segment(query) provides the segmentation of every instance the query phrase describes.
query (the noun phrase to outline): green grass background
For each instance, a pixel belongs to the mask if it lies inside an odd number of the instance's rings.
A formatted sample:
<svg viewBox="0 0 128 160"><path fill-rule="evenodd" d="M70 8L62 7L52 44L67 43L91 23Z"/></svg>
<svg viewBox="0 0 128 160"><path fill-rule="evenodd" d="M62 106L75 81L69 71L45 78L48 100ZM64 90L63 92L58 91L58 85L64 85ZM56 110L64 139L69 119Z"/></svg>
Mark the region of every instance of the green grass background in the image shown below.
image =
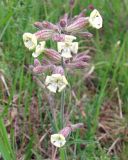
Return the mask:
<svg viewBox="0 0 128 160"><path fill-rule="evenodd" d="M128 147L127 143L124 147L120 158L116 156L111 158L106 154L106 150L101 148L99 144L95 143L94 139L98 121L99 113L102 102L106 99L111 97L110 89L108 91L108 81L111 76L111 80L109 84L109 89L110 87L112 92L117 86L119 88L122 101L123 99L123 112L127 121L128 115L128 43L128 0L76 0L76 6L73 11L74 15L79 13L82 9L87 8L88 4L93 4L95 8L99 10L102 16L104 21L102 30L96 31L93 28L92 31L94 33L93 44L96 49L96 53L93 59L93 61L96 66L95 71L99 78L99 92L92 99L91 103L88 104L88 108L87 112L93 114L93 116L88 116L86 121L88 128L87 132L84 137L86 141L81 143L87 143L86 150L81 150L80 147L81 139L80 141L79 133L73 134L73 140L75 144L76 149L75 149L71 159L75 159L88 160L103 160L116 159L127 160L128 156L127 151ZM59 18L64 13L69 11L68 0L63 1L61 0L48 0L47 3L43 0L1 0L0 3L0 69L4 71L6 77L9 81L11 85L11 89L10 92L11 94L7 104L2 104L0 107L5 108L1 114L0 119L0 150L5 160L15 160L16 152L16 147L14 141L13 127L12 129L11 142L8 139L3 120L8 113L9 105L11 101L14 94L18 93L20 97L18 101L19 107L22 100L22 92L24 91L28 93L24 101L25 113L23 114L27 114L31 100L32 92L35 88L39 92L35 84L31 79L31 74L26 74L24 71L24 64L33 64L33 59L30 53L26 50L23 44L22 38L23 32L33 32L37 30L33 26L34 21L38 21L47 20L53 22L57 22ZM43 158L38 151L35 150L33 146L34 142L34 135L31 135L29 143L24 154L26 160L30 160L33 152L38 160ZM77 96L80 97L80 93L84 91L80 84L78 91ZM60 153L62 159L66 159L65 157L69 155L62 151ZM75 85L76 77L70 79L71 85ZM121 43L119 48L116 47L116 44L119 39ZM82 121L85 122L85 120L79 115L78 121ZM1 90L0 92L0 96L1 102L3 97ZM41 97L39 97L39 103L41 101ZM73 116L72 117L72 121L74 121Z"/></svg>

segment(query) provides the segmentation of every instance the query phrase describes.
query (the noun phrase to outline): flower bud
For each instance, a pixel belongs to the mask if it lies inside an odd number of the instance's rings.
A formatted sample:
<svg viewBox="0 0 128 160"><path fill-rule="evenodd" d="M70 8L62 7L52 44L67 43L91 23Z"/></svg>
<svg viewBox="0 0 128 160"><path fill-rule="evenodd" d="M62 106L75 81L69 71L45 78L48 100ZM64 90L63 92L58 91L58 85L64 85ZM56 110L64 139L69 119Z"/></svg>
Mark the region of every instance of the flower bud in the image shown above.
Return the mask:
<svg viewBox="0 0 128 160"><path fill-rule="evenodd" d="M37 74L41 74L44 70L43 66L39 65L33 68L33 72Z"/></svg>
<svg viewBox="0 0 128 160"><path fill-rule="evenodd" d="M56 33L57 34L53 34L52 39L54 41L61 42L65 40L65 35L64 34L60 34Z"/></svg>
<svg viewBox="0 0 128 160"><path fill-rule="evenodd" d="M44 28L41 22L35 22L34 25L36 27L39 29L44 29Z"/></svg>
<svg viewBox="0 0 128 160"><path fill-rule="evenodd" d="M77 20L82 17L86 17L85 16L87 9L85 9L81 11L78 15L74 16L75 17L71 20Z"/></svg>
<svg viewBox="0 0 128 160"><path fill-rule="evenodd" d="M59 29L57 25L54 25L54 24L47 21L43 21L42 24L42 25L44 28L56 31L58 31L58 29Z"/></svg>
<svg viewBox="0 0 128 160"><path fill-rule="evenodd" d="M94 10L94 8L93 4L91 4L87 7L91 10Z"/></svg>
<svg viewBox="0 0 128 160"><path fill-rule="evenodd" d="M39 60L38 59L34 59L34 66L36 67L40 65L41 65Z"/></svg>
<svg viewBox="0 0 128 160"><path fill-rule="evenodd" d="M71 9L74 8L75 2L75 0L70 0L69 4L70 4Z"/></svg>
<svg viewBox="0 0 128 160"><path fill-rule="evenodd" d="M50 39L52 36L54 32L53 30L44 29L44 30L39 31L35 33L35 34L37 38L37 39L41 40L45 40L43 41Z"/></svg>
<svg viewBox="0 0 128 160"><path fill-rule="evenodd" d="M38 59L34 59L34 65L32 69L34 73L39 74L40 74L49 69L51 69L52 64L47 61L44 59L43 58L42 65ZM45 63L45 61L46 61L46 62Z"/></svg>
<svg viewBox="0 0 128 160"><path fill-rule="evenodd" d="M73 23L68 26L67 26L65 30L68 32L77 32L83 29L88 23L88 18L82 17L79 18L73 22Z"/></svg>
<svg viewBox="0 0 128 160"><path fill-rule="evenodd" d="M83 9L85 10L82 10L78 16L77 17L77 18L84 17L85 17L85 16L87 9Z"/></svg>
<svg viewBox="0 0 128 160"><path fill-rule="evenodd" d="M82 123L78 123L76 124L72 124L71 127L72 131L74 131L79 128L83 128L84 126L84 124Z"/></svg>
<svg viewBox="0 0 128 160"><path fill-rule="evenodd" d="M48 59L44 58L43 59L41 64L44 65L50 65L51 63Z"/></svg>
<svg viewBox="0 0 128 160"><path fill-rule="evenodd" d="M54 146L59 147L63 147L65 145L66 141L66 139L72 131L74 131L79 128L83 128L84 126L84 124L82 123L76 123L78 124L70 125L69 125L62 129L59 133L51 135L51 142Z"/></svg>
<svg viewBox="0 0 128 160"><path fill-rule="evenodd" d="M78 54L73 58L72 62L79 62L80 61L87 62L92 58L87 54L86 53L90 52L89 51L88 49L86 52L83 52ZM88 51L89 52L87 52L87 51Z"/></svg>
<svg viewBox="0 0 128 160"><path fill-rule="evenodd" d="M71 126L68 126L64 128L58 133L61 134L65 137L65 138L69 136L68 135L71 133L72 129Z"/></svg>
<svg viewBox="0 0 128 160"><path fill-rule="evenodd" d="M53 74L59 74L64 75L64 68L63 70L62 66L54 66L53 70Z"/></svg>
<svg viewBox="0 0 128 160"><path fill-rule="evenodd" d="M41 74L46 71L48 70L52 70L50 69L54 66L52 65L39 65L35 67L33 67L33 72L36 74Z"/></svg>
<svg viewBox="0 0 128 160"><path fill-rule="evenodd" d="M61 62L61 55L56 51L52 49L45 49L44 52L45 56L53 61L57 62Z"/></svg>
<svg viewBox="0 0 128 160"><path fill-rule="evenodd" d="M62 28L66 27L67 25L68 18L68 14L66 14L62 17L64 18L61 18L59 23Z"/></svg>
<svg viewBox="0 0 128 160"><path fill-rule="evenodd" d="M69 134L77 129L85 127L84 126L84 124L82 123L78 123L76 124L71 124L66 126L66 127L59 131L59 134L62 134L65 138L68 137Z"/></svg>
<svg viewBox="0 0 128 160"><path fill-rule="evenodd" d="M90 65L86 62L80 61L79 62L71 63L67 63L66 66L67 68L72 69L83 69L89 66Z"/></svg>
<svg viewBox="0 0 128 160"><path fill-rule="evenodd" d="M89 32L80 32L77 34L81 37L86 38L92 38L93 36L93 34Z"/></svg>
<svg viewBox="0 0 128 160"><path fill-rule="evenodd" d="M63 28L66 27L67 23L63 18L60 22L60 26Z"/></svg>

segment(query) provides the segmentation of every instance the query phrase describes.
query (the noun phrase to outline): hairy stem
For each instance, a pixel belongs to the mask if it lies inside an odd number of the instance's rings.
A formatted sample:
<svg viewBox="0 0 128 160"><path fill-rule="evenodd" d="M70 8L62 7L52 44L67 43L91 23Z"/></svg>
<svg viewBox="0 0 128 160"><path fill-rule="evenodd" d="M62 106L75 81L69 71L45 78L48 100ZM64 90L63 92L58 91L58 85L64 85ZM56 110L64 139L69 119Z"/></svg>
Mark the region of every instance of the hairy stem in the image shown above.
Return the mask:
<svg viewBox="0 0 128 160"><path fill-rule="evenodd" d="M63 129L64 125L64 112L65 98L65 88L61 93L61 126ZM61 64L64 70L64 66L63 57L61 59Z"/></svg>
<svg viewBox="0 0 128 160"><path fill-rule="evenodd" d="M63 90L61 94L61 126L63 129L64 125L64 112L65 98L65 90Z"/></svg>

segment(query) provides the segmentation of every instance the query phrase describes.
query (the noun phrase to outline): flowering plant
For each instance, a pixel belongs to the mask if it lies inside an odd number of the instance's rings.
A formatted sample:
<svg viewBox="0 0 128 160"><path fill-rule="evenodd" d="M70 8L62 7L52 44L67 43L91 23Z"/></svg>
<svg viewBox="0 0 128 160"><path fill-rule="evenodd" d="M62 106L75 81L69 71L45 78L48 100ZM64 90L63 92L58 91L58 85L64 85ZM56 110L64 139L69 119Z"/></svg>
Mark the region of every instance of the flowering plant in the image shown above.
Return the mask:
<svg viewBox="0 0 128 160"><path fill-rule="evenodd" d="M99 30L102 26L103 21L101 16L95 8L91 13L89 17L85 17L84 13L82 12L78 15L74 16L73 18L69 17L67 13L61 18L57 24L52 23L47 21L39 22L34 23L35 27L40 30L32 34L33 33L24 33L23 36L24 46L30 50L33 50L32 56L34 57L34 64L31 68L34 74L41 76L45 76L44 85L49 91L53 93L62 92L61 105L61 114L62 122L61 129L58 133L51 135L51 143L57 147L61 147L65 145L66 141L66 137L73 131L78 128L83 127L83 124L79 123L74 125L65 125L64 114L64 99L65 89L69 84L67 79L66 72L76 69L81 69L89 67L90 64L89 61L91 57L88 55L89 51L79 52L79 44L76 37L92 38L92 34L86 29L90 26ZM46 41L51 40L57 43L57 50L45 47L47 46ZM43 58L42 63L37 59L43 52Z"/></svg>

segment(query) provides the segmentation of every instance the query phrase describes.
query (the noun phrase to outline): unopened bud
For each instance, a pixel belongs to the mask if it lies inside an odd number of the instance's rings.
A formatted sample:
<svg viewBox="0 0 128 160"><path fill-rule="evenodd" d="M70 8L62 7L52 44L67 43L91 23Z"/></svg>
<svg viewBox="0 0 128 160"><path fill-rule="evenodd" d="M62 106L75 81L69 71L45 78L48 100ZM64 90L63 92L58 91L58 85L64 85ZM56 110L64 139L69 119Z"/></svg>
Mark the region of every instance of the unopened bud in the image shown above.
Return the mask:
<svg viewBox="0 0 128 160"><path fill-rule="evenodd" d="M82 123L76 123L78 124L73 124L71 125L72 131L74 131L79 128L83 128L84 126L84 124Z"/></svg>
<svg viewBox="0 0 128 160"><path fill-rule="evenodd" d="M67 26L65 30L68 32L76 32L82 30L88 23L88 18L82 17L79 18L73 22L73 23L68 26Z"/></svg>
<svg viewBox="0 0 128 160"><path fill-rule="evenodd" d="M71 132L72 130L70 126L64 128L58 133L61 134L66 138L67 136L68 138L68 136Z"/></svg>
<svg viewBox="0 0 128 160"><path fill-rule="evenodd" d="M39 65L40 66L37 66L33 68L33 72L37 74L41 74L44 70L43 66Z"/></svg>
<svg viewBox="0 0 128 160"><path fill-rule="evenodd" d="M38 59L34 59L34 65L35 67L41 65L39 60Z"/></svg>
<svg viewBox="0 0 128 160"><path fill-rule="evenodd" d="M81 11L78 15L74 16L74 18L72 19L76 20L82 17L86 17L85 16L87 10L85 9Z"/></svg>
<svg viewBox="0 0 128 160"><path fill-rule="evenodd" d="M81 53L80 53L74 57L72 61L75 62L81 62L79 61L88 62L91 58L91 57L83 52ZM88 50L88 52L89 52L89 51Z"/></svg>
<svg viewBox="0 0 128 160"><path fill-rule="evenodd" d="M84 126L84 124L82 123L79 123L75 124L71 124L62 129L59 133L60 134L62 134L65 138L68 137L69 134L77 129L85 127Z"/></svg>
<svg viewBox="0 0 128 160"><path fill-rule="evenodd" d="M43 21L42 24L42 25L44 28L57 31L58 30L58 26L53 24L53 23L47 21Z"/></svg>
<svg viewBox="0 0 128 160"><path fill-rule="evenodd" d="M94 7L91 3L88 7L90 10L94 10Z"/></svg>
<svg viewBox="0 0 128 160"><path fill-rule="evenodd" d="M42 61L42 65L51 65L51 62L47 59L44 57Z"/></svg>
<svg viewBox="0 0 128 160"><path fill-rule="evenodd" d="M81 10L83 11L81 12L80 13L77 17L77 18L84 17L85 17L85 16L87 9L83 9L85 10Z"/></svg>
<svg viewBox="0 0 128 160"><path fill-rule="evenodd" d="M39 31L35 33L35 34L38 40L39 39L40 40L45 40L43 41L50 39L52 36L54 32L53 31L53 30L44 29L44 30Z"/></svg>
<svg viewBox="0 0 128 160"><path fill-rule="evenodd" d="M36 27L39 29L44 29L44 28L41 22L35 22L34 25Z"/></svg>
<svg viewBox="0 0 128 160"><path fill-rule="evenodd" d="M70 0L70 2L69 3L71 8L74 8L75 2L75 0Z"/></svg>
<svg viewBox="0 0 128 160"><path fill-rule="evenodd" d="M45 56L49 59L56 62L61 62L61 55L56 51L52 49L45 49L44 52Z"/></svg>
<svg viewBox="0 0 128 160"><path fill-rule="evenodd" d="M60 22L60 25L62 28L66 26L67 24L65 20L63 18Z"/></svg>
<svg viewBox="0 0 128 160"><path fill-rule="evenodd" d="M59 34L57 33L53 35L52 38L53 41L62 42L65 40L65 35L63 34Z"/></svg>
<svg viewBox="0 0 128 160"><path fill-rule="evenodd" d="M68 16L68 14L66 14L62 17L64 18L61 18L59 23L62 28L67 26Z"/></svg>
<svg viewBox="0 0 128 160"><path fill-rule="evenodd" d="M93 36L93 34L89 32L80 32L77 34L81 37L86 38L92 38Z"/></svg>
<svg viewBox="0 0 128 160"><path fill-rule="evenodd" d="M66 67L70 69L83 69L89 66L90 65L86 62L81 61L74 63L70 63L66 64Z"/></svg>
<svg viewBox="0 0 128 160"><path fill-rule="evenodd" d="M53 74L59 74L64 75L64 68L63 70L62 66L54 66L53 70Z"/></svg>

